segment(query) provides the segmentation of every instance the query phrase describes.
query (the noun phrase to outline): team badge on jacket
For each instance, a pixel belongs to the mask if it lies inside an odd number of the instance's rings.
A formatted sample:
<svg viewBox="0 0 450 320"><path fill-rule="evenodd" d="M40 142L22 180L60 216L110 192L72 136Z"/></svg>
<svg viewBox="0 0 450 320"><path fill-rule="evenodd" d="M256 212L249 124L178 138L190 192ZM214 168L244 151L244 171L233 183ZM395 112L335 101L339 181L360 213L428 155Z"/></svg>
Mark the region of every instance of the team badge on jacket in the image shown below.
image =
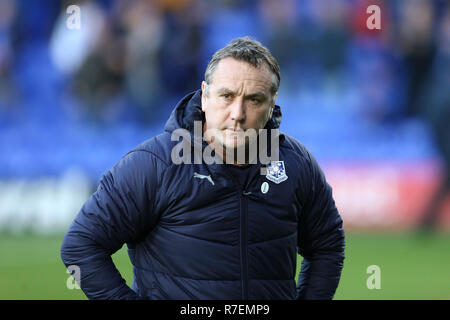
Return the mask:
<svg viewBox="0 0 450 320"><path fill-rule="evenodd" d="M277 184L278 184L288 179L288 175L287 177L286 172L284 161L271 161L266 167L266 178L271 181Z"/></svg>

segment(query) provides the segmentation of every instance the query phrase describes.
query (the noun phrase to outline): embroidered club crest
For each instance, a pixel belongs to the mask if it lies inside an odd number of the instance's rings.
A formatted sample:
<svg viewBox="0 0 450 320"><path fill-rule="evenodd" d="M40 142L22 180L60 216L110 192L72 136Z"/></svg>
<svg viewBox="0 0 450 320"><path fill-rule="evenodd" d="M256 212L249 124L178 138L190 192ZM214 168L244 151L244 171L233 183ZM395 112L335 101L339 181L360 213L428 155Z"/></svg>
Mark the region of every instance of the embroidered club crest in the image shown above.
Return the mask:
<svg viewBox="0 0 450 320"><path fill-rule="evenodd" d="M278 184L288 179L285 168L284 161L271 161L266 167L266 178L271 181L277 184Z"/></svg>

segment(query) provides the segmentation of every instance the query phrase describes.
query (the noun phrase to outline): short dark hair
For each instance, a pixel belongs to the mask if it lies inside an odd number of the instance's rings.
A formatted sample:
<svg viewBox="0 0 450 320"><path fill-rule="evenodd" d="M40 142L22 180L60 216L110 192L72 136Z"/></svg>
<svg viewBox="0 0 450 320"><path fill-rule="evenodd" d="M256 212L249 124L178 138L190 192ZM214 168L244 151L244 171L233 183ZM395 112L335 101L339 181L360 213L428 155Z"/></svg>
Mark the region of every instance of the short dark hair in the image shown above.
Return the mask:
<svg viewBox="0 0 450 320"><path fill-rule="evenodd" d="M229 57L246 62L257 68L263 63L265 62L269 68L276 77L276 79L272 85L271 92L273 96L278 90L280 82L280 69L277 60L272 55L269 50L258 41L246 36L247 37L236 38L231 41L223 48L215 52L208 64L205 73L205 82L209 85L212 80L212 75L220 60Z"/></svg>

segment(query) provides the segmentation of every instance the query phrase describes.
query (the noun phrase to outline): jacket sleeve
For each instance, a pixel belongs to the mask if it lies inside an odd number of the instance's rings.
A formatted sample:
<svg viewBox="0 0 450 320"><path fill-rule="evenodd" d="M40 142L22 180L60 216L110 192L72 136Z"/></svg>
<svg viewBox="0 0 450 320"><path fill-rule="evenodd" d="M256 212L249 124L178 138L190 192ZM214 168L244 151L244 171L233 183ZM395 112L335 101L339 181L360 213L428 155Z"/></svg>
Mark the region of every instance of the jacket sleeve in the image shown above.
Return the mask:
<svg viewBox="0 0 450 320"><path fill-rule="evenodd" d="M344 259L345 239L342 220L333 200L331 187L327 183L323 172L312 155L307 151L308 158L310 165L310 182L308 191L304 191L307 196L304 201L302 212L300 216L298 227L298 251L304 258L298 279L297 288L297 299L312 299L316 300L329 299L333 298L340 279Z"/></svg>
<svg viewBox="0 0 450 320"><path fill-rule="evenodd" d="M79 285L89 299L141 299L132 289L128 287L110 257L126 243L133 243L139 241L150 229L155 222L157 218L157 160L151 153L144 151L133 151L124 156L120 162L103 176L97 190L85 203L65 234L61 248L61 257L66 267L73 265L78 266L80 271Z"/></svg>

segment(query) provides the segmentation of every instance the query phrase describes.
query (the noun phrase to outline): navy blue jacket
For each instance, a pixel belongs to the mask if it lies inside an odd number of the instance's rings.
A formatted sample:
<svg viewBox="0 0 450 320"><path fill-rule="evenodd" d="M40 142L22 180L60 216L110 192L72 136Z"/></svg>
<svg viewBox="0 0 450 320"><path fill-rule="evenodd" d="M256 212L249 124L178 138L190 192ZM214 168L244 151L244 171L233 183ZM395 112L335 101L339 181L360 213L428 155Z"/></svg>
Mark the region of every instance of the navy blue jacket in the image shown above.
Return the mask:
<svg viewBox="0 0 450 320"><path fill-rule="evenodd" d="M175 108L165 126L165 132L144 142L124 156L118 164L103 176L97 190L85 203L65 235L61 249L61 256L65 266L78 265L81 271L80 286L89 299L332 299L338 285L344 258L344 234L341 218L333 201L331 189L315 159L301 143L286 134L280 134L279 159L284 165L286 180L276 183L261 174L261 166L259 162L250 166L248 185L242 185L229 173L228 165L215 164L174 164L171 159L172 148L179 142L171 140L171 132L179 128L192 129L194 120L204 120L201 108L201 90L186 96ZM128 287L113 263L110 257L126 243L134 274L132 288ZM265 128L278 128L281 120L281 109L277 105ZM297 286L295 282L296 274L297 252L304 257ZM195 174L211 177L207 179L194 178Z"/></svg>

